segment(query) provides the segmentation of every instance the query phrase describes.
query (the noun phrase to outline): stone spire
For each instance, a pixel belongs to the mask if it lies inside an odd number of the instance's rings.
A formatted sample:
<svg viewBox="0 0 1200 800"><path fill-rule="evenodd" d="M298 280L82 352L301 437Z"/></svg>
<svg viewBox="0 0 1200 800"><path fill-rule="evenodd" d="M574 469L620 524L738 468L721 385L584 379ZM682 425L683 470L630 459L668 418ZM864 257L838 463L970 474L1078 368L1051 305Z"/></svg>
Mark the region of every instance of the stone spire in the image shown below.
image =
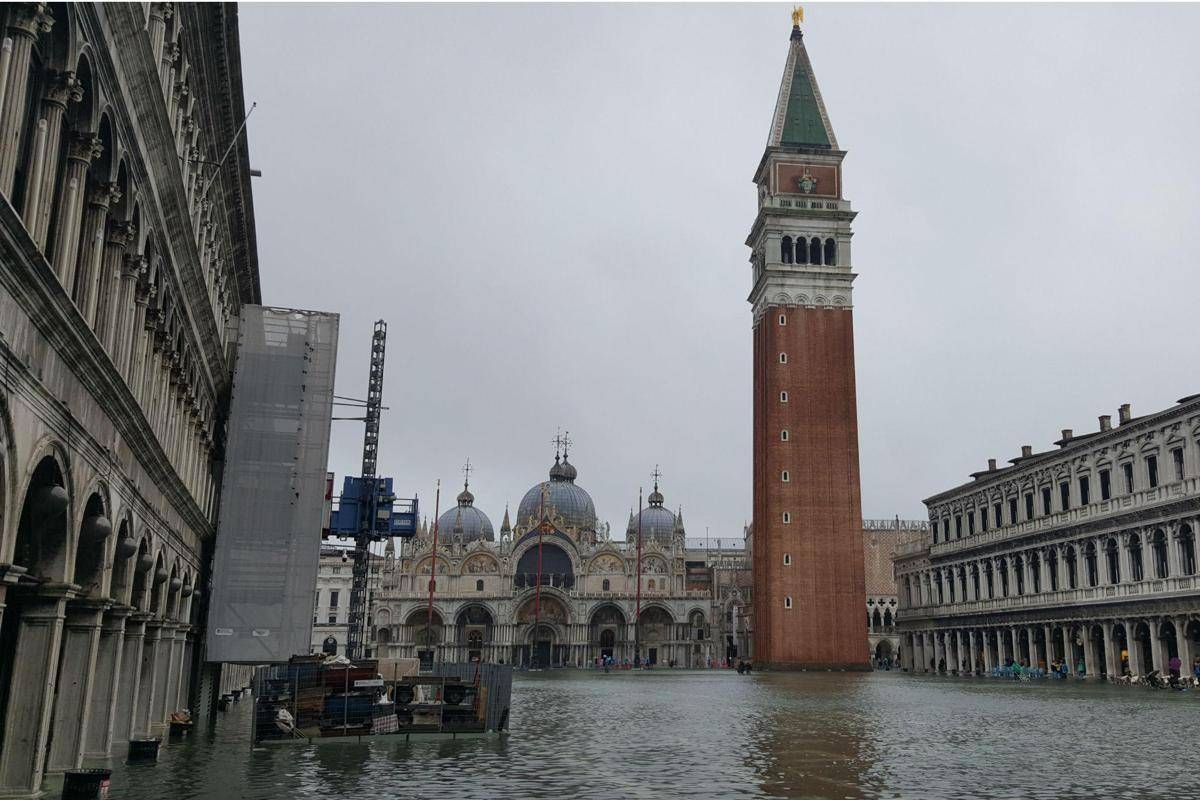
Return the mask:
<svg viewBox="0 0 1200 800"><path fill-rule="evenodd" d="M510 520L508 504L507 503L500 531L502 535L507 533L511 534L512 530Z"/></svg>
<svg viewBox="0 0 1200 800"><path fill-rule="evenodd" d="M768 147L806 147L838 150L838 145L823 102L804 43L800 21L794 17L786 63L768 141Z"/></svg>

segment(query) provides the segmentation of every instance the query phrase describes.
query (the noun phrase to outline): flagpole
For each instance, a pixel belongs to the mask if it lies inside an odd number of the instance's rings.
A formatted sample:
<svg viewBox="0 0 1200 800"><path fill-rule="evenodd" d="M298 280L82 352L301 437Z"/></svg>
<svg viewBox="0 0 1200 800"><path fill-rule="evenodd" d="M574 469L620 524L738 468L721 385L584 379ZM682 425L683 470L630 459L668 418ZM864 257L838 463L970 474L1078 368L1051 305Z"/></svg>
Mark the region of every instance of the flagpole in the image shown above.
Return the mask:
<svg viewBox="0 0 1200 800"><path fill-rule="evenodd" d="M440 509L440 479L438 479L435 497L435 512L432 543L431 577L429 583L427 618L425 632L426 647L431 647L431 654L436 656L436 649L431 646L430 635L433 613L433 600L436 583L437 550L438 542L438 513Z"/></svg>
<svg viewBox="0 0 1200 800"><path fill-rule="evenodd" d="M641 586L642 581L642 488L639 487L638 521L637 532L637 577L635 623L635 652L634 665L639 666L641 662L640 637Z"/></svg>

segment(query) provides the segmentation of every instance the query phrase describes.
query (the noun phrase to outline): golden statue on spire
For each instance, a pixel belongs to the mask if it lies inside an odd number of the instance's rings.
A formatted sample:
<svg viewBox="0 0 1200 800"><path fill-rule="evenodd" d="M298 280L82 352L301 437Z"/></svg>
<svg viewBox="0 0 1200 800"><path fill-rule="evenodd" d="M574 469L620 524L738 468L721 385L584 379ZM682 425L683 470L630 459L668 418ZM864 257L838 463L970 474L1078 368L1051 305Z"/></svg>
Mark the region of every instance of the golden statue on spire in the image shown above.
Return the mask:
<svg viewBox="0 0 1200 800"><path fill-rule="evenodd" d="M794 27L798 27L803 22L804 14L802 6L794 6L794 7L791 15Z"/></svg>

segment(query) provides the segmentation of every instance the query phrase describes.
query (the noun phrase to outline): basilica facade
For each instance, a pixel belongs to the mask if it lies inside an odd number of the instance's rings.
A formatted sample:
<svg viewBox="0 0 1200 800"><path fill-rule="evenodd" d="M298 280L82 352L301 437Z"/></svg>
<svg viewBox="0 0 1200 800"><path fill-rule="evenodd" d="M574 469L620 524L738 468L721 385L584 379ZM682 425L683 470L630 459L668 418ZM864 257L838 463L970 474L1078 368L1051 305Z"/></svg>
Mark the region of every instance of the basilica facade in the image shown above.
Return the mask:
<svg viewBox="0 0 1200 800"><path fill-rule="evenodd" d="M522 665L585 666L603 657L662 666L705 667L736 655L739 641L736 626L743 599L737 576L748 570L742 547L687 540L681 511L670 511L656 481L647 506L629 517L624 541L611 538L608 524L599 523L591 496L577 481L578 472L565 453L556 457L547 479L528 489L512 521L506 508L498 534L466 485L452 508L440 515L435 527L423 525L415 540L403 543L398 555L390 543L384 560L382 586L372 602L373 638L379 657L419 657L441 661L478 660Z"/></svg>

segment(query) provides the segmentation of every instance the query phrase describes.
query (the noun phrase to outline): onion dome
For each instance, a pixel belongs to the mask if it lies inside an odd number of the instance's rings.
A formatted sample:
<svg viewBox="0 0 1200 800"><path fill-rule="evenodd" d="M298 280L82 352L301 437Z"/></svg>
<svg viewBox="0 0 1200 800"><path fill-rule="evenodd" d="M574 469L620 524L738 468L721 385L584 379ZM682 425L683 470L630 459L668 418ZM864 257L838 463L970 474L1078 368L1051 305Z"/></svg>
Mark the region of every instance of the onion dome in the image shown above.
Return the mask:
<svg viewBox="0 0 1200 800"><path fill-rule="evenodd" d="M474 496L469 490L468 485L464 481L464 489L457 497L457 506L444 512L438 519L439 534L443 541L468 543L479 540L491 542L495 540L493 526L486 514L474 506Z"/></svg>
<svg viewBox="0 0 1200 800"><path fill-rule="evenodd" d="M565 528L580 531L596 531L596 516L594 502L588 493L574 482L578 474L575 467L557 455L549 473L549 481L540 483L530 488L520 502L517 515L519 524L527 529L541 520L543 515L560 517Z"/></svg>
<svg viewBox="0 0 1200 800"><path fill-rule="evenodd" d="M659 489L656 481L653 490L648 498L648 505L636 515L631 516L627 530L627 541L637 543L639 529L644 542L656 541L668 546L676 534L683 535L682 519L664 507L664 498Z"/></svg>

